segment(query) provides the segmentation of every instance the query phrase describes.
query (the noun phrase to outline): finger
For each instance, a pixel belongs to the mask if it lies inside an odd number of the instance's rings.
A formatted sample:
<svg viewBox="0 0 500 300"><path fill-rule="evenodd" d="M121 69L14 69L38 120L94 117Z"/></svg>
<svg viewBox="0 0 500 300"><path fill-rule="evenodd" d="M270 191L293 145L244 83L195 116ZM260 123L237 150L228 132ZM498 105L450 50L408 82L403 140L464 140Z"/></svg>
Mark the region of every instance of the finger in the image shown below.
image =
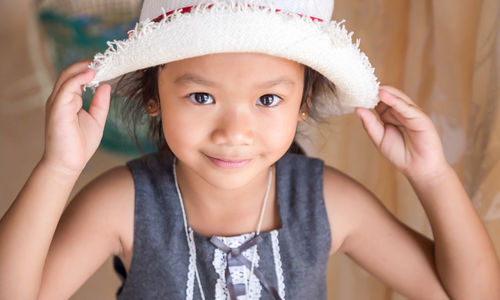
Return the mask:
<svg viewBox="0 0 500 300"><path fill-rule="evenodd" d="M401 121L399 117L398 119L397 113L392 109L388 109L384 114L380 116L380 120L385 124L390 124L396 126L403 126L402 122Z"/></svg>
<svg viewBox="0 0 500 300"><path fill-rule="evenodd" d="M53 105L57 102L61 102L62 101L57 99L66 97L68 100L62 102L65 103L70 102L74 99L81 99L82 89L73 87L73 91L70 96L68 93L62 93L62 91L65 86L67 87L69 82L73 81L77 78L81 78L83 76L90 77L89 81L95 76L90 74L95 73L95 71L90 69L85 69L79 73L75 74L70 78L62 84L61 88L58 89L57 94L54 90L53 93L46 103L46 115L52 110Z"/></svg>
<svg viewBox="0 0 500 300"><path fill-rule="evenodd" d="M78 73L80 73L88 69L88 65L92 62L92 59L86 59L88 60L83 60L75 63L71 65L62 71L58 79L55 84L54 89L54 90L58 90L65 81Z"/></svg>
<svg viewBox="0 0 500 300"><path fill-rule="evenodd" d="M111 86L108 84L102 84L97 90L93 98L89 109L89 113L96 121L102 128L104 128L107 115L109 110Z"/></svg>
<svg viewBox="0 0 500 300"><path fill-rule="evenodd" d="M401 91L391 86L385 85L386 86L381 86L379 90L379 99L380 97L380 93L383 91L387 92L391 94L396 97L398 97L402 100L406 102L416 106L414 102L410 99L410 97L405 94ZM390 110L390 106L381 101L380 101L376 107L375 108L375 109L379 115L383 115L386 111Z"/></svg>
<svg viewBox="0 0 500 300"><path fill-rule="evenodd" d="M375 108L375 110L379 116L381 121L384 123L387 123L392 124L396 126L401 126L401 122L394 116L394 111L391 107L384 103L384 102L380 101Z"/></svg>
<svg viewBox="0 0 500 300"><path fill-rule="evenodd" d="M390 106L381 101L376 105L376 107L374 108L377 113L382 116L384 114L390 109Z"/></svg>
<svg viewBox="0 0 500 300"><path fill-rule="evenodd" d="M380 89L385 91L397 97L398 97L407 103L412 103L410 104L416 105L416 103L406 94L400 90L392 86L386 85L382 86L381 85Z"/></svg>
<svg viewBox="0 0 500 300"><path fill-rule="evenodd" d="M363 126L374 143L378 148L382 141L384 134L384 126L379 122L374 114L370 110L363 108L357 107L355 110L357 114L360 118L362 122Z"/></svg>
<svg viewBox="0 0 500 300"><path fill-rule="evenodd" d="M85 60L76 63L63 70L56 82L52 91L46 102L46 110L50 110L56 98L59 93L61 86L69 79L73 77L77 74L81 73L88 70L88 65L92 60Z"/></svg>
<svg viewBox="0 0 500 300"><path fill-rule="evenodd" d="M75 75L62 84L58 94L54 97L54 105L58 102L64 104L68 103L72 101L75 95L80 96L77 98L81 98L82 92L82 85L83 85L89 82L93 79L95 75L95 70L88 69L84 71Z"/></svg>
<svg viewBox="0 0 500 300"><path fill-rule="evenodd" d="M84 71L88 69L88 65L92 62L92 59L86 59L88 60L83 60L75 63L71 65L62 71L55 84L54 85L53 90L50 96L48 101L49 101L53 100L53 96L57 95L59 90L63 84L65 82L70 78L74 77L75 75Z"/></svg>
<svg viewBox="0 0 500 300"><path fill-rule="evenodd" d="M400 123L404 125L408 125L408 122L414 119L421 118L423 113L415 106L392 94L382 89L379 93L380 100L384 103L391 108L391 113Z"/></svg>

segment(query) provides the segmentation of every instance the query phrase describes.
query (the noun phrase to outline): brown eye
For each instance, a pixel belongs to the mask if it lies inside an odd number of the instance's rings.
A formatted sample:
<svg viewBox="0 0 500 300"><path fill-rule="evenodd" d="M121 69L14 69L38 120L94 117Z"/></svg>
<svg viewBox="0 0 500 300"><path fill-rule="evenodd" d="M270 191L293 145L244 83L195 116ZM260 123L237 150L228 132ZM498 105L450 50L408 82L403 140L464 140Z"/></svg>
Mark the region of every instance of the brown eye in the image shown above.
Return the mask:
<svg viewBox="0 0 500 300"><path fill-rule="evenodd" d="M261 96L258 101L257 105L265 106L270 107L276 106L282 100L279 96L272 94L266 94L268 95Z"/></svg>
<svg viewBox="0 0 500 300"><path fill-rule="evenodd" d="M192 93L188 96L194 104L212 104L214 101L210 94L204 93Z"/></svg>

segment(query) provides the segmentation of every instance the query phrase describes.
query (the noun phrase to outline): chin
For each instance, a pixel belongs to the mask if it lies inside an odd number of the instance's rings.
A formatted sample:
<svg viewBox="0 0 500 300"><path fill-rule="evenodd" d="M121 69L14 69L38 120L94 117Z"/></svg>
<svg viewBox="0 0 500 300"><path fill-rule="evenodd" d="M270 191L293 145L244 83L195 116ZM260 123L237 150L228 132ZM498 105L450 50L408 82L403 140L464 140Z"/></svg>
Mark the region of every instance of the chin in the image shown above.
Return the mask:
<svg viewBox="0 0 500 300"><path fill-rule="evenodd" d="M215 166L211 166L207 168L206 172L201 171L198 175L204 179L213 186L222 189L228 190L237 189L243 187L251 182L263 174L267 175L268 169L268 165L259 165L261 166L253 165L251 161L250 163L240 168L222 168Z"/></svg>
<svg viewBox="0 0 500 300"><path fill-rule="evenodd" d="M252 157L250 161L244 158L240 159L225 157L211 157L201 152L194 156L188 157L177 157L190 170L190 173L214 187L219 189L228 190L232 190L242 188L256 180L260 180L268 177L269 167L273 165L287 150L283 151L269 151L250 156Z"/></svg>

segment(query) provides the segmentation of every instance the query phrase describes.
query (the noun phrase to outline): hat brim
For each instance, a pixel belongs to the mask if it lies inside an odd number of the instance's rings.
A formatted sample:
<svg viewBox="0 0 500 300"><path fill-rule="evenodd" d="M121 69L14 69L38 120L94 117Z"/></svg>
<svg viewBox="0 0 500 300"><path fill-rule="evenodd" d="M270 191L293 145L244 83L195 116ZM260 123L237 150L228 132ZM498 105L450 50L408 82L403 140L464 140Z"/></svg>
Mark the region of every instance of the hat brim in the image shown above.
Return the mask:
<svg viewBox="0 0 500 300"><path fill-rule="evenodd" d="M187 14L177 11L158 22L146 20L137 25L135 29L129 32L128 40L108 42L109 48L103 53L97 53L89 67L96 70L96 76L86 87L96 88L100 82L105 82L134 71L170 62L208 54L221 53L257 52L289 59L311 67L333 82L336 88L336 99L319 99L316 109L323 115L350 113L356 107L373 108L378 102L378 90L379 84L368 58L359 48L359 41L353 44L351 35L341 23L335 21L325 22L294 14L249 6L203 6L197 7Z"/></svg>

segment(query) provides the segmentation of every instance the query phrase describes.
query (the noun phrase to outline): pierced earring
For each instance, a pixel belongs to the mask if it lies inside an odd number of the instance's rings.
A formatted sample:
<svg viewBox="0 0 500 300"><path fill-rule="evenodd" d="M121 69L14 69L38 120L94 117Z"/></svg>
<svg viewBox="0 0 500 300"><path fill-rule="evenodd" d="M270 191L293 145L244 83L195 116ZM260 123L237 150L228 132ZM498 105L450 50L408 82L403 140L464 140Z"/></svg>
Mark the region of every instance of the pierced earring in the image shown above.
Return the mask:
<svg viewBox="0 0 500 300"><path fill-rule="evenodd" d="M304 121L305 120L307 119L308 115L308 113L304 111L301 113L301 116Z"/></svg>
<svg viewBox="0 0 500 300"><path fill-rule="evenodd" d="M146 111L150 116L155 117L159 114L158 108L158 104L156 100L151 99L147 102L146 107Z"/></svg>

